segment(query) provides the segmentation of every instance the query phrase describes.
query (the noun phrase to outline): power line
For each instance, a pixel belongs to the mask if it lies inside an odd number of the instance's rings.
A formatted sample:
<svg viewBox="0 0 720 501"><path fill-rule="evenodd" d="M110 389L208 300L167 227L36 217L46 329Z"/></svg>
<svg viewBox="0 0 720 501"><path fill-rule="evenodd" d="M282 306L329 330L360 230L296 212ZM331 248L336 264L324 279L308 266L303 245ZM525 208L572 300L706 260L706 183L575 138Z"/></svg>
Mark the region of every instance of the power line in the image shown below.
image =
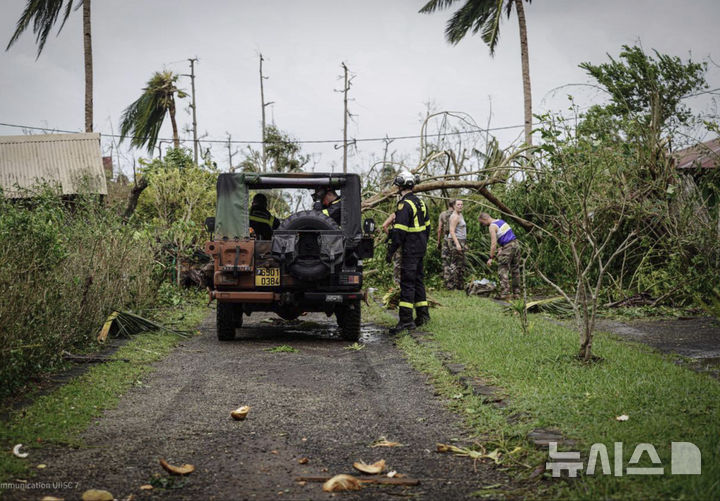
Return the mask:
<svg viewBox="0 0 720 501"><path fill-rule="evenodd" d="M486 128L478 128L461 131L442 132L431 134L431 136L445 136L471 134L514 129L523 128L524 124L516 125ZM382 142L388 140L396 140L419 139L423 135L405 135L391 137L385 136L381 137L359 138L352 139L355 142ZM39 127L15 124L5 123L0 122L0 126L19 128L33 130L51 131L65 133L78 133L80 132L46 127ZM333 144L342 143L343 139L320 139L318 140L298 140L292 142L300 144ZM262 140L233 140L229 143L240 144L263 144ZM212 139L203 139L202 142L228 144L228 140ZM116 134L109 134L101 133L101 135L107 137L119 138L123 136ZM172 141L172 138L158 138L158 141ZM181 139L181 141L192 141L189 139Z"/></svg>

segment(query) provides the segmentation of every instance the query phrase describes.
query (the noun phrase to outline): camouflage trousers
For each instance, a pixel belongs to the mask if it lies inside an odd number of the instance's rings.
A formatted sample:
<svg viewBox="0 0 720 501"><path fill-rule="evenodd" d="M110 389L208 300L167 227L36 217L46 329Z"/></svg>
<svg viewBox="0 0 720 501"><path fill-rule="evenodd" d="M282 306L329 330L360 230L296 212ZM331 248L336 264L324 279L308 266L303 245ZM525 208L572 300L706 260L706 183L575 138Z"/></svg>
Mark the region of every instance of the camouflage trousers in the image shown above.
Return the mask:
<svg viewBox="0 0 720 501"><path fill-rule="evenodd" d="M506 296L511 294L511 287L510 279L512 279L512 293L516 294L520 294L520 247L517 240L513 240L499 249L497 256L498 270L498 275L500 283L500 296Z"/></svg>
<svg viewBox="0 0 720 501"><path fill-rule="evenodd" d="M441 246L441 255L442 273L443 281L445 288L449 290L453 289L451 277L451 271L450 247L447 239L443 239Z"/></svg>
<svg viewBox="0 0 720 501"><path fill-rule="evenodd" d="M458 240L462 250L458 251L455 247L454 242L451 241L448 246L449 267L448 272L448 280L446 283L448 289L464 290L465 286L464 275L465 274L467 245L465 240Z"/></svg>
<svg viewBox="0 0 720 501"><path fill-rule="evenodd" d="M396 286L400 287L401 267L401 262L402 248L399 248L395 253L392 258L393 270L393 280Z"/></svg>

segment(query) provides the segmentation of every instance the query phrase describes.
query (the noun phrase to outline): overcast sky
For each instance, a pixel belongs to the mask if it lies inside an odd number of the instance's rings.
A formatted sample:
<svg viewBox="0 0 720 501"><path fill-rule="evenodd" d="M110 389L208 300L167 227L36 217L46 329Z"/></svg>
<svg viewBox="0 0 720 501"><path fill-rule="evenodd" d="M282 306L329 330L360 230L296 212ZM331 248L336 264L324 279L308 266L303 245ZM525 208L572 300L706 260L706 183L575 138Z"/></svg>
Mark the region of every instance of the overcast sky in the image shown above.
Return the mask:
<svg viewBox="0 0 720 501"><path fill-rule="evenodd" d="M209 139L224 140L228 131L234 140L256 141L260 138L259 51L265 56L265 96L272 104L267 117L298 140L342 139L342 123L341 64L344 60L354 75L351 109L355 116L348 135L357 138L416 135L427 103L431 101L436 109L468 112L479 124L499 127L522 124L524 118L518 32L515 16L503 19L499 44L493 58L479 36L468 37L457 46L450 46L443 37L449 10L425 16L417 13L426 0L203 0L97 0L93 3L94 109L95 131L107 134L117 130L122 110L138 97L153 72L164 68L179 73L189 73L188 57L198 57L196 86L199 130ZM561 85L589 81L577 64L587 60L597 64L618 53L623 44L636 44L687 59L720 61L720 0L537 0L526 6L534 113L565 110L568 92L576 95L581 106L601 101L602 96L579 87L552 92ZM9 51L0 53L0 122L75 131L84 129L84 85L82 50L82 12L73 12L59 37L54 31L37 61L33 32L27 31ZM27 0L2 0L0 7L0 43L5 47ZM302 150L313 155L317 170L339 169L343 151L331 145L305 144ZM383 143L362 143L350 162L352 170L366 169L371 154L380 150ZM396 140L391 147L412 162L417 140ZM228 168L227 149L216 143L211 149L220 169ZM505 147L522 134L522 128L496 133ZM711 63L707 78L712 88L720 87L720 69ZM192 122L186 104L181 104L178 119L181 127ZM0 125L1 135L21 134L23 130ZM190 80L181 76L180 86L189 91ZM709 106L708 96L693 104L698 107ZM171 137L169 122L160 137ZM148 155L130 150L125 157Z"/></svg>

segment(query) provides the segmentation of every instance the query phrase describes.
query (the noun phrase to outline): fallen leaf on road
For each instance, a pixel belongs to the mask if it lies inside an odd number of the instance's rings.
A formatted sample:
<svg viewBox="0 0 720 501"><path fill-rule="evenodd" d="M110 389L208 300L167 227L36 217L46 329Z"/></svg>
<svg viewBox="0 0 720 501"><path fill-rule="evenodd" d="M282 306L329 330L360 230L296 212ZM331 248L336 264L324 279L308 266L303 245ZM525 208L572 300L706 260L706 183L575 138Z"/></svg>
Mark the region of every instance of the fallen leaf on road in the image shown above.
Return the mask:
<svg viewBox="0 0 720 501"><path fill-rule="evenodd" d="M380 473L384 470L386 465L385 460L380 460L372 464L367 464L362 461L356 462L353 463L353 467L359 471L364 473L371 474L376 474Z"/></svg>
<svg viewBox="0 0 720 501"><path fill-rule="evenodd" d="M52 496L45 496L40 500L43 501L64 501L64 498L59 498Z"/></svg>
<svg viewBox="0 0 720 501"><path fill-rule="evenodd" d="M501 455L499 447L489 453L486 453L484 448L480 451L470 449L456 446L438 443L436 447L437 452L445 453L446 452L451 452L457 455L469 457L473 459L492 459L497 464L499 464Z"/></svg>
<svg viewBox="0 0 720 501"><path fill-rule="evenodd" d="M22 444L18 444L14 446L12 451L15 456L19 458L24 458L28 457L29 453L26 452L21 454L20 449L22 446Z"/></svg>
<svg viewBox="0 0 720 501"><path fill-rule="evenodd" d="M297 485L304 486L305 486L307 482L305 481L301 481L297 482L299 484Z"/></svg>
<svg viewBox="0 0 720 501"><path fill-rule="evenodd" d="M45 464L38 464L36 467L39 469L44 469L48 466Z"/></svg>
<svg viewBox="0 0 720 501"><path fill-rule="evenodd" d="M387 473L387 477L392 478L396 476L397 475L397 471L392 471Z"/></svg>
<svg viewBox="0 0 720 501"><path fill-rule="evenodd" d="M243 406L231 412L231 416L236 420L241 420L245 419L251 408L250 406Z"/></svg>
<svg viewBox="0 0 720 501"><path fill-rule="evenodd" d="M379 437L381 438L377 440L371 444L371 447L395 447L402 446L402 444L398 442L392 441L387 440L385 437Z"/></svg>
<svg viewBox="0 0 720 501"><path fill-rule="evenodd" d="M356 478L350 475L344 474L339 474L326 481L323 485L322 489L326 492L336 492L352 490L360 490L362 487L360 481Z"/></svg>
<svg viewBox="0 0 720 501"><path fill-rule="evenodd" d="M307 457L303 457L303 458L298 459L298 463L301 464L306 464L310 461L309 460Z"/></svg>
<svg viewBox="0 0 720 501"><path fill-rule="evenodd" d="M630 416L622 414L624 415L616 416L615 420L616 419L617 421L621 421L621 422L629 420L629 417Z"/></svg>
<svg viewBox="0 0 720 501"><path fill-rule="evenodd" d="M278 453L278 451L277 450L273 450L272 449L271 454L277 455Z"/></svg>
<svg viewBox="0 0 720 501"><path fill-rule="evenodd" d="M142 490L152 490L154 487L152 485L148 484L143 484L145 485L141 485L140 488Z"/></svg>
<svg viewBox="0 0 720 501"><path fill-rule="evenodd" d="M192 473L195 469L194 465L188 464L184 464L181 466L174 466L167 463L164 459L160 459L159 462L162 468L172 475L186 475Z"/></svg>
<svg viewBox="0 0 720 501"><path fill-rule="evenodd" d="M85 491L82 496L82 501L113 501L114 497L110 492L103 490L91 489Z"/></svg>

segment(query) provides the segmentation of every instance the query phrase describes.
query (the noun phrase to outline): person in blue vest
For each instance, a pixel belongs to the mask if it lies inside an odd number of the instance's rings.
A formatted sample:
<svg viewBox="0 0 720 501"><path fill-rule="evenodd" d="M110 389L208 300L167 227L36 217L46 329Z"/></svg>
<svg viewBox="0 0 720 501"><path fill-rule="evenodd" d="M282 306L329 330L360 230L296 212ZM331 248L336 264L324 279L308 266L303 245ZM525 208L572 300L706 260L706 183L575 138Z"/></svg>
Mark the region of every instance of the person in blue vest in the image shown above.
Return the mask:
<svg viewBox="0 0 720 501"><path fill-rule="evenodd" d="M396 334L404 330L411 330L428 322L430 318L424 283L424 273L423 262L427 247L429 232L429 212L423 201L412 192L419 179L411 173L404 170L399 173L393 184L399 187L401 198L397 205L393 227L390 233L391 240L386 259L390 263L396 250L401 249L400 280L399 320L397 325L389 330L391 334ZM417 315L414 321L413 317L413 309Z"/></svg>
<svg viewBox="0 0 720 501"><path fill-rule="evenodd" d="M257 240L271 240L273 231L278 228L280 221L269 212L267 208L267 197L263 194L259 193L254 196L252 202L249 214L249 224L255 234Z"/></svg>
<svg viewBox="0 0 720 501"><path fill-rule="evenodd" d="M509 224L501 219L493 219L488 213L481 213L478 218L480 223L488 227L491 239L490 254L487 264L490 267L497 254L498 274L500 282L500 299L518 298L520 294L520 248L518 240ZM512 295L511 297L510 278L512 276Z"/></svg>
<svg viewBox="0 0 720 501"><path fill-rule="evenodd" d="M332 219L341 227L341 197L332 189L325 187L320 187L315 190L313 197L313 200L321 202L322 207L321 212Z"/></svg>

